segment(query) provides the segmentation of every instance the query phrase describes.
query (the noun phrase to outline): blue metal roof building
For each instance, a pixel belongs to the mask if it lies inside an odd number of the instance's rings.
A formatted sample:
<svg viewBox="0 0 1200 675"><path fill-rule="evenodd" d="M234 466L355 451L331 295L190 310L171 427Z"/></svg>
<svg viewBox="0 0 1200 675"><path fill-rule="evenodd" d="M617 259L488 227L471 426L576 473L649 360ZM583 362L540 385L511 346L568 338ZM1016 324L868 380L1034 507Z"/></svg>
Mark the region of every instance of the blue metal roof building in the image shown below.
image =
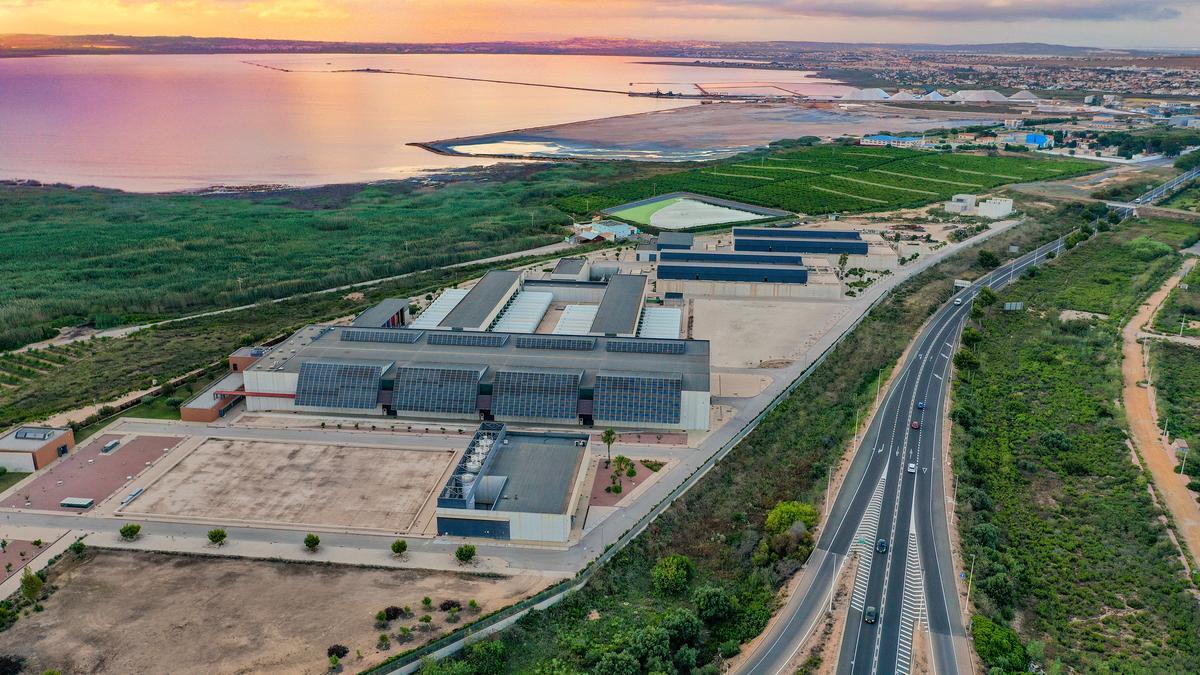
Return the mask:
<svg viewBox="0 0 1200 675"><path fill-rule="evenodd" d="M705 262L672 262L662 261L658 267L658 275L661 279L720 281L737 282L805 284L808 280L808 269L799 265Z"/></svg>
<svg viewBox="0 0 1200 675"><path fill-rule="evenodd" d="M736 251L697 251L691 250L685 251L663 250L660 255L663 262L706 262L739 263L755 265L803 265L803 260L801 254L791 253L775 253Z"/></svg>
<svg viewBox="0 0 1200 675"><path fill-rule="evenodd" d="M795 239L842 239L857 240L861 239L860 233L853 230L821 230L797 228L772 228L734 227L733 232L734 238L743 237L771 237Z"/></svg>
<svg viewBox="0 0 1200 675"><path fill-rule="evenodd" d="M835 254L864 255L868 253L868 243L860 240L821 239L799 239L764 237L743 237L735 239L735 248L740 251L781 252L820 254Z"/></svg>

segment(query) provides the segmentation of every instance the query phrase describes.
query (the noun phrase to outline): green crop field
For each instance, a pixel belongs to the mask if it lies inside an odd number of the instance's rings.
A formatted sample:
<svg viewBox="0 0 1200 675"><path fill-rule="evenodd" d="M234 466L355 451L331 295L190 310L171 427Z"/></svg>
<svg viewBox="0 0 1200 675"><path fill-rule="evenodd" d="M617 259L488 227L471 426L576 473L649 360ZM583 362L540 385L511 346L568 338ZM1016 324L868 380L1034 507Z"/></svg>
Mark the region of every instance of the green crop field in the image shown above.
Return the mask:
<svg viewBox="0 0 1200 675"><path fill-rule="evenodd" d="M1098 165L1079 160L935 153L884 147L824 145L796 150L755 152L702 168L616 183L598 190L567 196L556 203L566 211L583 214L674 191L687 191L807 214L874 211L917 206L948 198L954 194L983 192L1007 183L1050 179L1087 172Z"/></svg>

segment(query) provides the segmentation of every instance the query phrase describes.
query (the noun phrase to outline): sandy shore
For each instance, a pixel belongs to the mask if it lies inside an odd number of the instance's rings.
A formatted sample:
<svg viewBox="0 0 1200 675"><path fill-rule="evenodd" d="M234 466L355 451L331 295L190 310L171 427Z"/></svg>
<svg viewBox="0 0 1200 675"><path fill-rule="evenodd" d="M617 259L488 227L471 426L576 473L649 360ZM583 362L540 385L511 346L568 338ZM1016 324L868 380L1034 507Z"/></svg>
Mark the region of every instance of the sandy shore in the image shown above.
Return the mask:
<svg viewBox="0 0 1200 675"><path fill-rule="evenodd" d="M974 124L994 119L996 115L956 111L952 106L943 111L915 111L870 104L842 108L784 103L717 103L481 135L424 142L416 145L442 153L511 157L581 157L607 159L703 160L723 156L782 139L811 135L825 138L873 133L881 131L902 132Z"/></svg>

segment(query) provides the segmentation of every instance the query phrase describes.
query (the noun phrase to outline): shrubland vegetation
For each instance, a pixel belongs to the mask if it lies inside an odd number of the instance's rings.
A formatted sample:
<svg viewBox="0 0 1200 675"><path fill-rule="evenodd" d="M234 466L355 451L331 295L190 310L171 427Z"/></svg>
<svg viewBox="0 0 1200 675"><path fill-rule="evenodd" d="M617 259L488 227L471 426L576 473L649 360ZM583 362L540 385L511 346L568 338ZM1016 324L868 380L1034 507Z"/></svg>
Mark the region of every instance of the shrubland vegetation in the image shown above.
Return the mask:
<svg viewBox="0 0 1200 675"><path fill-rule="evenodd" d="M1195 181L1186 186L1161 203L1162 206L1196 212L1200 212L1200 181Z"/></svg>
<svg viewBox="0 0 1200 675"><path fill-rule="evenodd" d="M617 183L596 191L573 195L557 200L558 205L569 212L585 214L670 192L685 191L810 214L874 211L922 205L965 192L981 192L1007 183L1054 178L1087 172L1096 168L1094 163L1074 160L925 152L888 147L824 145L793 150L774 148L755 151L699 168Z"/></svg>
<svg viewBox="0 0 1200 675"><path fill-rule="evenodd" d="M976 312L970 329L972 360L960 362L954 397L954 464L958 479L959 526L964 557L974 561L974 600L979 614L972 623L977 650L991 672L1019 672L1031 664L1050 672L1197 672L1200 668L1200 612L1178 555L1147 489L1147 478L1131 460L1119 404L1122 379L1120 329L1149 292L1159 286L1180 262L1175 250L1197 229L1193 224L1135 221L1101 233L1000 293L999 302ZM1065 309L1104 313L1108 319L1059 320ZM1026 311L1002 311L1003 301L1025 301ZM1010 626L1016 627L1026 641L1023 645Z"/></svg>
<svg viewBox="0 0 1200 675"><path fill-rule="evenodd" d="M827 360L702 480L670 506L647 530L596 572L586 586L546 611L534 611L500 636L506 648L504 672L569 673L716 672L717 664L738 652L744 642L761 633L775 608L778 590L808 557L819 525L817 507L828 468L836 464L851 434L857 411L871 404L877 378L884 377L927 316L952 294L952 279L982 275L976 250L968 249L897 287L831 355ZM1011 243L1026 250L1060 235L1081 221L1072 215L1059 213L996 236L986 248L1004 252ZM451 661L427 672L476 673Z"/></svg>
<svg viewBox="0 0 1200 675"><path fill-rule="evenodd" d="M131 391L150 388L155 381L161 383L207 365L214 365L207 377L226 370L225 363L217 363L239 346L256 344L293 331L309 323L354 314L386 297L419 295L478 276L488 265L476 265L450 269L436 269L364 289L365 299L351 299L339 293L318 294L279 302L262 302L252 308L161 325L120 338L100 338L32 352L32 356L46 364L12 379L11 386L0 386L0 428L20 422L43 418L56 412L104 402ZM0 355L0 369L14 358L30 358L30 354ZM88 426L114 411L103 409L83 424ZM45 354L53 354L62 364L45 362ZM163 395L162 403L178 397L174 391Z"/></svg>
<svg viewBox="0 0 1200 675"><path fill-rule="evenodd" d="M433 190L410 182L289 191L268 199L128 194L102 190L0 186L0 298L0 350L52 337L59 327L86 324L102 328L243 304L531 248L560 240L570 218L549 204L555 197L579 191L611 176L643 175L650 171L626 163L613 166L564 166L525 171L511 180L454 182ZM320 200L321 190L337 193L337 199Z"/></svg>
<svg viewBox="0 0 1200 675"><path fill-rule="evenodd" d="M1172 438L1185 438L1192 449L1200 449L1200 348L1161 340L1153 340L1148 343L1160 428L1167 428ZM1200 464L1200 455L1189 458L1188 475L1200 476L1200 470L1193 470L1191 459L1196 459Z"/></svg>
<svg viewBox="0 0 1200 675"><path fill-rule="evenodd" d="M1183 335L1200 336L1200 265L1196 265L1181 282L1189 288L1177 287L1173 289L1155 317L1153 328L1161 332L1171 334L1179 334L1181 329Z"/></svg>

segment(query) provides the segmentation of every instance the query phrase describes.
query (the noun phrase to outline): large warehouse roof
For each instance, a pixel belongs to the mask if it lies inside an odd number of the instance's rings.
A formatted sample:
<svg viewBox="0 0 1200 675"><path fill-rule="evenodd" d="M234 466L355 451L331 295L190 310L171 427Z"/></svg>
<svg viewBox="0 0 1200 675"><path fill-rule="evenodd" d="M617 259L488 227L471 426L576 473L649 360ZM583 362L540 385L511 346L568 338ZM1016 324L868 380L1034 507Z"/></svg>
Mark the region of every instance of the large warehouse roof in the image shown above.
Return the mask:
<svg viewBox="0 0 1200 675"><path fill-rule="evenodd" d="M617 274L610 278L608 285L590 330L591 333L602 335L634 335L642 306L642 300L647 282L647 277L643 275L635 275Z"/></svg>
<svg viewBox="0 0 1200 675"><path fill-rule="evenodd" d="M466 289L450 288L444 290L411 324L411 328L430 329L437 328L446 317L465 297L468 293Z"/></svg>
<svg viewBox="0 0 1200 675"><path fill-rule="evenodd" d="M503 304L510 297L521 278L521 272L505 270L492 270L487 273L474 285L463 299L450 311L439 325L443 328L458 329L485 329L489 318L499 305Z"/></svg>
<svg viewBox="0 0 1200 675"><path fill-rule="evenodd" d="M581 386L591 386L599 369L633 371L653 375L679 373L687 390L707 390L709 386L709 342L701 340L652 340L636 338L576 337L496 333L425 331L406 329L375 329L312 325L299 331L278 348L247 370L298 373L303 363L315 361L395 362L397 368L440 366L487 367L483 382L490 382L499 370L541 369L554 368L585 371ZM450 340L452 344L431 344L431 338L439 342Z"/></svg>
<svg viewBox="0 0 1200 675"><path fill-rule="evenodd" d="M647 307L643 312L638 334L640 338L678 339L682 320L682 310L677 307Z"/></svg>
<svg viewBox="0 0 1200 675"><path fill-rule="evenodd" d="M554 297L553 293L534 291L521 291L516 296L498 320L492 330L499 332L534 333L551 304Z"/></svg>
<svg viewBox="0 0 1200 675"><path fill-rule="evenodd" d="M598 309L598 305L590 305L572 304L565 307L553 331L554 334L578 335L586 335L589 331Z"/></svg>
<svg viewBox="0 0 1200 675"><path fill-rule="evenodd" d="M735 227L732 232L735 239L739 237L809 239L823 239L856 240L861 239L861 234L853 230L829 230L798 228L769 228Z"/></svg>
<svg viewBox="0 0 1200 675"><path fill-rule="evenodd" d="M353 321L353 325L374 328L382 327L386 325L397 315L405 311L408 305L408 300L400 298L388 298L364 311Z"/></svg>

